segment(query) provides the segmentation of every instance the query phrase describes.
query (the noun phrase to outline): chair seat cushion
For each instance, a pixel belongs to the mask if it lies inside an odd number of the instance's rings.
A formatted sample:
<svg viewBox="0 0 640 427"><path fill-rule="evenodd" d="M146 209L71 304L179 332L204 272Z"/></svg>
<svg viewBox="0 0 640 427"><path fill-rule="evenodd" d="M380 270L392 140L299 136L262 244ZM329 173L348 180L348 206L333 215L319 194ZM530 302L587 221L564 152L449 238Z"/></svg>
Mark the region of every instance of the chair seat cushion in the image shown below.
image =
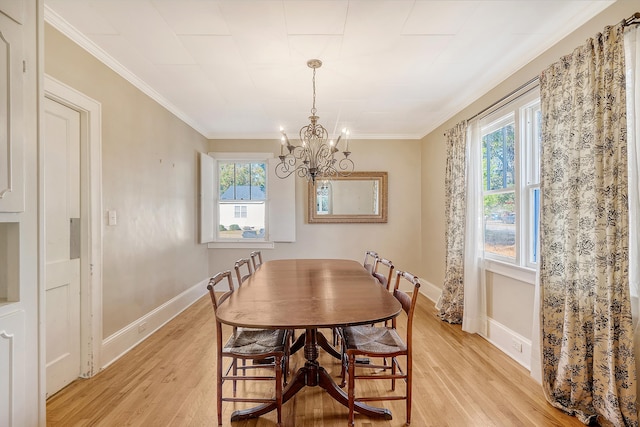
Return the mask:
<svg viewBox="0 0 640 427"><path fill-rule="evenodd" d="M388 327L380 327L363 325L351 326L343 328L343 335L347 349L356 349L366 353L378 353L382 354L406 351L406 345L401 338L395 329Z"/></svg>
<svg viewBox="0 0 640 427"><path fill-rule="evenodd" d="M256 355L277 352L284 352L286 330L258 329L238 328L229 338L224 347L222 352L233 353L239 355Z"/></svg>

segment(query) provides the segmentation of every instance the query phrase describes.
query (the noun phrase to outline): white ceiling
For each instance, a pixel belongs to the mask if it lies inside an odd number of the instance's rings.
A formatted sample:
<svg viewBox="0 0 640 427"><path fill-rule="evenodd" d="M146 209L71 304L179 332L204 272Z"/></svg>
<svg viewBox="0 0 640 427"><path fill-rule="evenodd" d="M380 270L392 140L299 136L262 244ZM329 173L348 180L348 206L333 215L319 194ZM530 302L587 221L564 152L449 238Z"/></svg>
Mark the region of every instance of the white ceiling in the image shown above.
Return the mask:
<svg viewBox="0 0 640 427"><path fill-rule="evenodd" d="M278 138L281 124L294 136L308 121L312 100L312 71L305 63L314 57L324 61L316 76L316 105L321 122L332 135L347 126L353 138L421 138L602 10L614 1L518 0L507 1L355 0L218 0L45 0L45 19L177 115L208 138Z"/></svg>

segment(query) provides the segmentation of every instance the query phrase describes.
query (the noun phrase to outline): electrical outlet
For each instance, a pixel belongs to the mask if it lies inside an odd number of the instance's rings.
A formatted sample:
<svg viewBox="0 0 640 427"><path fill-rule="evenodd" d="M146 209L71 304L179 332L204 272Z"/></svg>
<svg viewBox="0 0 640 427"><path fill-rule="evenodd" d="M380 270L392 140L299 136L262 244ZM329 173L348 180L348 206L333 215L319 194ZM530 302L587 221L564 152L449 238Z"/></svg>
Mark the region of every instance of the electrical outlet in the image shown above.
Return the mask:
<svg viewBox="0 0 640 427"><path fill-rule="evenodd" d="M519 340L515 339L513 339L512 342L512 348L516 351L520 353L522 352L522 344Z"/></svg>
<svg viewBox="0 0 640 427"><path fill-rule="evenodd" d="M138 333L141 333L145 331L147 326L146 322L143 322L138 325Z"/></svg>

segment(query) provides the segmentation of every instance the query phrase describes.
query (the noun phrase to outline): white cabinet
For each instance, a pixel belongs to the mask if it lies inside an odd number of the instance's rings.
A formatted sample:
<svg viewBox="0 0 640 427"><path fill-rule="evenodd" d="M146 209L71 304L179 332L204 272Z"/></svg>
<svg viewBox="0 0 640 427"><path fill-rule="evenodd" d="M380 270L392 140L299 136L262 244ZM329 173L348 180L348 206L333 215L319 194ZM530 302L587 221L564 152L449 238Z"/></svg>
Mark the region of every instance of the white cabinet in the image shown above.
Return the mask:
<svg viewBox="0 0 640 427"><path fill-rule="evenodd" d="M23 311L18 310L4 316L0 315L0 426L25 426L24 407L24 385L25 371L24 359L21 355L25 346L25 332L24 328L25 320Z"/></svg>
<svg viewBox="0 0 640 427"><path fill-rule="evenodd" d="M25 132L23 117L23 71L26 64L24 59L23 36L24 27L23 22L24 1L0 0L0 212L20 212L24 210L24 165L23 156Z"/></svg>

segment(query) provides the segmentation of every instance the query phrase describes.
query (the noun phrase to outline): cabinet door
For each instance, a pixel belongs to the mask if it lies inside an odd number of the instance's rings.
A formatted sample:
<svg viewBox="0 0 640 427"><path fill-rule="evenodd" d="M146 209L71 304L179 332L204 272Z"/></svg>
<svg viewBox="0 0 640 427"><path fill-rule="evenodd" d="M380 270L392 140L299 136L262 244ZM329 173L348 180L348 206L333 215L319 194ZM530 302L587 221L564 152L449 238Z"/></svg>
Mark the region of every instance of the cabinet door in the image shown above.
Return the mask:
<svg viewBox="0 0 640 427"><path fill-rule="evenodd" d="M22 37L23 25L16 20L19 16L15 10L8 16L4 9L0 15L0 212L19 212L24 210L24 191L23 140L25 132L23 118L23 54ZM21 0L13 4L22 4Z"/></svg>

